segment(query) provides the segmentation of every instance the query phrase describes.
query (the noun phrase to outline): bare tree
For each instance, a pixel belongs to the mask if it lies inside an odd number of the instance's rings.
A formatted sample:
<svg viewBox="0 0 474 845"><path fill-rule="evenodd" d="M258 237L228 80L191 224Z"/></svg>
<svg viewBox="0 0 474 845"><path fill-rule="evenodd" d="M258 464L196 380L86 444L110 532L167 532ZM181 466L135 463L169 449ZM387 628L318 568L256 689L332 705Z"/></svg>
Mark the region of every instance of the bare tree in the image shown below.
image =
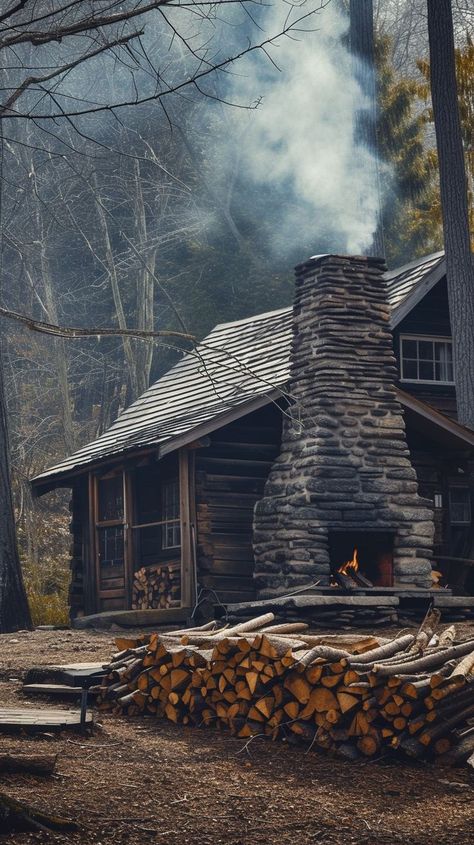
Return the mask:
<svg viewBox="0 0 474 845"><path fill-rule="evenodd" d="M254 0L183 0L126 0L118 4L115 0L84 0L80 2L41 0L35 2L10 0L0 11L0 56L4 79L0 102L1 136L6 143L27 145L47 158L90 153L78 147L93 141L107 151L110 146L94 134L94 119L98 114L120 121L119 114L142 103L159 103L165 111L172 96L190 88L195 94L221 99L218 79L224 79L229 67L250 51L267 51L276 37L297 31L328 0L315 1L284 19L280 32L265 34L256 26L257 38L250 38L247 28L241 27L242 36L230 50L216 38L210 46L210 33L222 27L222 10L250 9ZM98 190L94 199L95 214L106 251L103 257L112 289L117 319L133 382L132 394L140 392L148 380L152 354L149 342L145 342L137 356L133 338L139 335L146 340L161 333L154 330L153 294L160 281L156 273L157 246L153 246L141 188L140 164L133 164L135 182L130 201L135 213L135 229L127 244L136 259L136 329L128 329L113 243L106 244L110 231L106 205ZM0 515L0 632L30 624L15 542L3 387L0 381L0 477L2 504ZM36 220L40 246L39 263L43 289L44 322L41 330L56 337L57 378L61 386L64 424L71 442L74 435L66 358L63 354L61 332L55 329L59 316L51 262L45 243L49 232L44 220ZM112 84L90 85L80 74L93 61L113 61ZM145 29L150 22L160 32L152 55L147 48ZM34 139L20 138L14 127L28 120L35 128ZM170 44L178 43L185 59L177 69L170 60ZM73 143L58 126L58 121L66 123L74 134ZM113 79L120 73L121 85L113 86ZM38 320L25 321L38 330ZM31 185L39 179L37 167ZM79 337L73 330L64 336ZM146 260L141 254L146 243ZM186 335L182 325L180 336Z"/></svg>

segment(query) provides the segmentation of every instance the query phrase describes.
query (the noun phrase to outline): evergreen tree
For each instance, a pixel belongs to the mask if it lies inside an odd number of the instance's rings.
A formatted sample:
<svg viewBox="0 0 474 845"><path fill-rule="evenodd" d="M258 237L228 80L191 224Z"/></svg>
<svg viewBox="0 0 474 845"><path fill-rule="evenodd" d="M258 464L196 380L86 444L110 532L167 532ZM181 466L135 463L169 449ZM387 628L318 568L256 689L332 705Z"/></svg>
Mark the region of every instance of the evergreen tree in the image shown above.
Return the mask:
<svg viewBox="0 0 474 845"><path fill-rule="evenodd" d="M376 41L376 53L378 88L378 120L377 131L379 156L388 169L388 178L384 178L383 220L385 251L389 266L396 266L407 262L418 256L440 249L442 243L441 220L431 213L437 194L436 185L437 171L435 151L425 148L426 121L420 107L420 85L414 80L396 77L391 60L391 40L385 36L379 36Z"/></svg>

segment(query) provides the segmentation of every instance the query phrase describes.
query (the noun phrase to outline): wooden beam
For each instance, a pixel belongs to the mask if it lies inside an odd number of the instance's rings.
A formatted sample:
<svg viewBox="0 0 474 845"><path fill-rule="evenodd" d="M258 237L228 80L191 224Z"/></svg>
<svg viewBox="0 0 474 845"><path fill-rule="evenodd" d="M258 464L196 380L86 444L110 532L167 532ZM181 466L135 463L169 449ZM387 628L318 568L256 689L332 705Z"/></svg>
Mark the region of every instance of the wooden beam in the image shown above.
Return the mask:
<svg viewBox="0 0 474 845"><path fill-rule="evenodd" d="M124 469L123 473L124 485L124 566L125 588L125 607L131 610L132 602L133 567L134 549L132 525L134 521L134 509L132 480L130 472Z"/></svg>
<svg viewBox="0 0 474 845"><path fill-rule="evenodd" d="M89 518L88 543L89 565L89 570L91 578L89 593L91 600L91 605L88 609L89 612L98 609L99 581L99 576L96 555L96 543L95 539L96 535L95 523L96 513L96 477L91 471L88 476L88 494L89 498L88 505Z"/></svg>
<svg viewBox="0 0 474 845"><path fill-rule="evenodd" d="M195 591L193 558L192 551L192 536L191 521L189 471L189 454L187 449L179 449L179 481L180 503L181 549L181 604L185 607L193 607Z"/></svg>

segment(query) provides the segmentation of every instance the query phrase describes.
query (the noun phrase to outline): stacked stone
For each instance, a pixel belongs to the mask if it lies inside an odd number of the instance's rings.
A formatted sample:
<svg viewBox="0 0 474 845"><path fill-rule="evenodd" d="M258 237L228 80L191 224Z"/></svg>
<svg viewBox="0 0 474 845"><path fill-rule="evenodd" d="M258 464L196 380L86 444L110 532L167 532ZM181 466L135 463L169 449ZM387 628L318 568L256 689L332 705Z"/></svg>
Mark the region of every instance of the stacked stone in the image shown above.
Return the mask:
<svg viewBox="0 0 474 845"><path fill-rule="evenodd" d="M386 531L394 534L394 584L429 587L434 524L429 501L419 497L416 474L410 460L401 407L394 390L397 371L389 322L389 310L383 276L384 264L379 258L319 256L297 267L289 391L294 401L290 418L284 421L281 453L272 467L262 498L255 507L254 526L255 575L260 598L284 593L290 589L318 580L322 586L330 581L328 531Z"/></svg>

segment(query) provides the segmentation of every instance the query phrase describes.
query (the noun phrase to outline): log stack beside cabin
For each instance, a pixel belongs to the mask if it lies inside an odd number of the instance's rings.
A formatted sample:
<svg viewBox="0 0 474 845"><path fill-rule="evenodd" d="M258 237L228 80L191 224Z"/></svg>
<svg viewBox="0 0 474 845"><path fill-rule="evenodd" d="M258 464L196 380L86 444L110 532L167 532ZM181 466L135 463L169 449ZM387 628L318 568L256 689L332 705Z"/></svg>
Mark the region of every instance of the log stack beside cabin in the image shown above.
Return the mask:
<svg viewBox="0 0 474 845"><path fill-rule="evenodd" d="M273 613L220 630L210 626L156 634L138 640L121 638L116 642L121 651L112 658L104 685L98 689L97 707L119 714L165 717L177 724L223 728L245 741L257 736L305 743L312 748L333 752L352 760L400 750L410 757L461 763L474 753L474 639L454 644L456 630L451 626L435 635L440 613L430 611L416 635L408 633L380 642L374 638L324 637L308 634L305 623L273 624Z"/></svg>

